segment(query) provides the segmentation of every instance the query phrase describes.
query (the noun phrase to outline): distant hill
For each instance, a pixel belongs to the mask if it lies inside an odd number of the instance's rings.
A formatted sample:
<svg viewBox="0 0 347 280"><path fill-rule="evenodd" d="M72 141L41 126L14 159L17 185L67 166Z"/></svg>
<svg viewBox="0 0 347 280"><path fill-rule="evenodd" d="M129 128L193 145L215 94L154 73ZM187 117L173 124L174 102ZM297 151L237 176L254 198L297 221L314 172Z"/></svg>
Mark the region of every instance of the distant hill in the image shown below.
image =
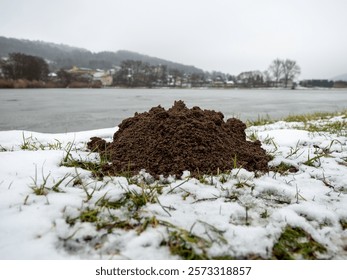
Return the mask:
<svg viewBox="0 0 347 280"><path fill-rule="evenodd" d="M333 77L332 80L337 81L347 81L347 73L346 73L344 74L343 74Z"/></svg>
<svg viewBox="0 0 347 280"><path fill-rule="evenodd" d="M102 52L94 53L86 49L74 47L62 44L58 44L40 41L34 41L21 39L7 38L0 35L0 57L6 57L9 53L16 52L42 57L48 61L52 70L56 70L62 68L69 68L73 66L84 67L96 69L109 69L115 66L120 66L121 62L125 60L139 60L154 65L166 65L171 69L177 69L189 73L200 73L204 72L203 70L192 66L185 65L162 59L145 55L139 53L122 50L115 52L106 51Z"/></svg>

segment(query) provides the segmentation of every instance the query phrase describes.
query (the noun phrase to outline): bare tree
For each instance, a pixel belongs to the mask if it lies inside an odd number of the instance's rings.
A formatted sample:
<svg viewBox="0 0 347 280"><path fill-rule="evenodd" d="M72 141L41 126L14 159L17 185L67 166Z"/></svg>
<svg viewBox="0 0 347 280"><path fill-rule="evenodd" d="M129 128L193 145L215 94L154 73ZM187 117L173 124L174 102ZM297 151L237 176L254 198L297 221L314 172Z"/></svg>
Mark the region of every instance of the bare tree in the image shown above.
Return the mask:
<svg viewBox="0 0 347 280"><path fill-rule="evenodd" d="M301 69L300 68L294 60L286 59L282 64L283 72L284 84L287 89L288 83L291 79L292 80L301 73Z"/></svg>
<svg viewBox="0 0 347 280"><path fill-rule="evenodd" d="M270 74L274 79L276 87L277 87L281 78L284 73L283 65L283 61L281 59L277 58L270 64L269 69L270 70L268 70Z"/></svg>

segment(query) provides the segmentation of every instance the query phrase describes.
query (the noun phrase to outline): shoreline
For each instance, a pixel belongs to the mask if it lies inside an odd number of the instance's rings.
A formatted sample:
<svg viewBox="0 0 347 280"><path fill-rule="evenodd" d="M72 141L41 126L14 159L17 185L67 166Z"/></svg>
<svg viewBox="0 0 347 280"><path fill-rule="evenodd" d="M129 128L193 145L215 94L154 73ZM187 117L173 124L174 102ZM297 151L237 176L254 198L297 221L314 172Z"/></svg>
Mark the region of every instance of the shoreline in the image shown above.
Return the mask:
<svg viewBox="0 0 347 280"><path fill-rule="evenodd" d="M276 87L253 87L255 88L249 87L131 87L109 86L107 87L19 87L15 88L15 87L8 88L4 87L0 87L0 90L40 90L59 89L76 90L80 89L91 90L98 90L105 89L103 90L112 89L120 89L124 90L128 89L133 90L139 89L137 90L161 90L165 89L170 90L170 89L175 90L234 90L281 90L285 91L308 90L328 90L326 91L333 90L347 90L347 87L326 88L324 87L298 87L294 89L290 88Z"/></svg>

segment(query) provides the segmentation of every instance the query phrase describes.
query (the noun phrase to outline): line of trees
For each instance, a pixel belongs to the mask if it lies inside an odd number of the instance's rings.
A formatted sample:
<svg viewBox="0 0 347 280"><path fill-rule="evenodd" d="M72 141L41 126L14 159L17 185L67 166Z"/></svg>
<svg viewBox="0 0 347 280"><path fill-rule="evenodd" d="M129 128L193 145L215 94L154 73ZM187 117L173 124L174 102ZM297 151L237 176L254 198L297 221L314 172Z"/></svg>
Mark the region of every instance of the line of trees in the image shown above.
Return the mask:
<svg viewBox="0 0 347 280"><path fill-rule="evenodd" d="M207 72L203 73L185 73L177 69L172 69L165 65L151 65L142 61L136 60L128 60L122 61L120 66L117 71L113 74L113 86L136 87L159 87L163 86L182 87L201 87L205 86L218 87L242 87L249 88L281 86L285 87L292 86L292 82L297 78L301 71L299 66L296 61L289 59L282 59L276 58L270 65L267 71L249 71L240 73L238 76L234 76L215 71L211 73ZM49 67L46 61L39 57L18 53L11 53L7 59L0 60L0 67L2 75L7 81L9 80L44 81L48 81ZM101 84L95 84L93 80L93 74L87 75L87 77L61 69L57 73L57 77L54 81L50 80L53 87L69 87L73 86L88 87L101 87Z"/></svg>
<svg viewBox="0 0 347 280"><path fill-rule="evenodd" d="M7 59L0 59L0 88L55 88L78 87L101 87L101 83L98 81L91 81L80 76L68 72L62 69L57 74L57 78L53 79L49 77L49 65L43 58L35 56L23 54L24 53L10 53Z"/></svg>
<svg viewBox="0 0 347 280"><path fill-rule="evenodd" d="M20 53L11 53L6 60L1 60L0 64L3 76L7 79L17 80L24 79L30 81L46 81L48 77L49 72L49 68L47 64L44 59L35 56L27 55Z"/></svg>
<svg viewBox="0 0 347 280"><path fill-rule="evenodd" d="M115 73L113 82L116 86L139 87L149 87L153 86L157 83L162 84L168 72L167 66L163 65L164 66L151 66L150 64L135 60L126 60L121 62L120 69Z"/></svg>
<svg viewBox="0 0 347 280"><path fill-rule="evenodd" d="M120 68L115 74L113 78L113 82L115 86L139 87L172 86L174 87L179 86L187 86L188 84L193 87L202 86L205 82L205 77L204 73L196 73L188 74L175 68L171 69L166 65L151 65L147 63L141 61L135 60L126 60L121 63Z"/></svg>
<svg viewBox="0 0 347 280"><path fill-rule="evenodd" d="M248 88L281 86L284 87L293 86L293 82L299 75L301 71L299 66L296 61L289 59L284 60L277 58L270 65L267 71L251 71L243 72L236 76L213 71L212 73L207 72L201 73L187 74L176 69L168 69L166 65L152 66L141 61L127 60L122 62L119 70L114 77L114 85L118 86L139 87L166 86L186 86L188 85L192 87L211 86L219 87L230 86L244 87Z"/></svg>

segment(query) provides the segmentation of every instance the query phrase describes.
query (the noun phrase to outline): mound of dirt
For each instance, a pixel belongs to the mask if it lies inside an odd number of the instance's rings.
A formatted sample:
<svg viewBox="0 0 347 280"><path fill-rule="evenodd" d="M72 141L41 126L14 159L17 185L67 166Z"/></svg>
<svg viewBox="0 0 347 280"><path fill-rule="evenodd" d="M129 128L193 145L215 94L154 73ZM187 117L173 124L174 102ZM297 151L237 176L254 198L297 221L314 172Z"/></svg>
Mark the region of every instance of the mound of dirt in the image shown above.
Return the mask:
<svg viewBox="0 0 347 280"><path fill-rule="evenodd" d="M88 144L88 148L107 157L111 164L104 166L104 174L115 175L125 172L136 174L143 169L154 176L165 175L163 176L174 175L181 176L184 170L189 170L193 175L200 174L214 174L232 169L241 166L250 171L268 171L268 164L269 158L259 141L252 142L246 141L245 129L246 125L238 119L230 118L225 123L223 113L210 110L203 110L198 107L188 109L183 101L175 101L173 107L167 110L159 106L140 114L136 113L133 117L123 120L119 126L119 130L114 134L112 143L107 143L102 139L94 137Z"/></svg>

